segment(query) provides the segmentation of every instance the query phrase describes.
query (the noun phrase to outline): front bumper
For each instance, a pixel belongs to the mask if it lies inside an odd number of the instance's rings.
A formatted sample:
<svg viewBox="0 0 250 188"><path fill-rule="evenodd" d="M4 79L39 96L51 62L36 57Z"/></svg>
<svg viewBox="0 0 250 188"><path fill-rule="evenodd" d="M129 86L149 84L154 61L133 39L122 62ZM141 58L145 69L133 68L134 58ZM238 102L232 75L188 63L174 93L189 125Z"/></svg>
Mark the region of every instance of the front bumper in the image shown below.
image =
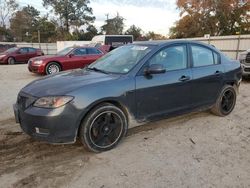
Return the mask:
<svg viewBox="0 0 250 188"><path fill-rule="evenodd" d="M51 143L70 143L75 142L76 137L79 124L75 107L70 103L69 103L62 107L55 109L49 109L39 108L32 106L32 99L28 102L24 102L19 99L13 107L16 120L17 123L19 123L23 131L27 134L34 138L39 140L44 141ZM25 107L25 103L28 105Z"/></svg>
<svg viewBox="0 0 250 188"><path fill-rule="evenodd" d="M32 61L29 61L28 64L28 70L33 73L44 74L45 70L44 72L45 69L45 66L43 64L36 66L32 64Z"/></svg>

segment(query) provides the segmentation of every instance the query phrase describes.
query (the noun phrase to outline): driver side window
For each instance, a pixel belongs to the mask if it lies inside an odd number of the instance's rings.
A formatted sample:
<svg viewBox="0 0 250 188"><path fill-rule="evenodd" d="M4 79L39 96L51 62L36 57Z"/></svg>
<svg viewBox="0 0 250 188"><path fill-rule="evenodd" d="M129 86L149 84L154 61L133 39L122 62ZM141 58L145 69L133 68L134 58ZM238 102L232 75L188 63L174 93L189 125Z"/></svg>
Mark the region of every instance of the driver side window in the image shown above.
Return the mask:
<svg viewBox="0 0 250 188"><path fill-rule="evenodd" d="M177 45L179 46L174 46L165 48L156 53L150 60L149 63L149 65L156 64L160 64L164 66L165 69L166 67L166 71L169 71L183 69L187 68L187 52L186 45Z"/></svg>

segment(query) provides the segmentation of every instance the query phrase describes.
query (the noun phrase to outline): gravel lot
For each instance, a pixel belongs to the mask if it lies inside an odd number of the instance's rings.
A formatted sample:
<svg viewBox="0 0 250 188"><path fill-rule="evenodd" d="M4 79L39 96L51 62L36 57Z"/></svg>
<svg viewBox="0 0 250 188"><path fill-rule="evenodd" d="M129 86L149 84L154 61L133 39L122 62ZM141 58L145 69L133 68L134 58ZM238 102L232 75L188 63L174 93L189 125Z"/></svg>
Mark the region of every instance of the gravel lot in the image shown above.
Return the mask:
<svg viewBox="0 0 250 188"><path fill-rule="evenodd" d="M39 77L28 72L27 65L17 65L9 66L1 65L0 70L0 144L0 187L91 187L95 188L118 187L158 187L221 187L250 187L250 95L250 81L243 81L240 90L236 107L232 114L223 118L215 116L207 112L194 113L149 124L129 130L127 138L116 148L108 152L97 154L90 153L84 150L79 142L72 145L51 145L33 140L22 132L14 120L12 105L15 101L18 91L29 82Z"/></svg>

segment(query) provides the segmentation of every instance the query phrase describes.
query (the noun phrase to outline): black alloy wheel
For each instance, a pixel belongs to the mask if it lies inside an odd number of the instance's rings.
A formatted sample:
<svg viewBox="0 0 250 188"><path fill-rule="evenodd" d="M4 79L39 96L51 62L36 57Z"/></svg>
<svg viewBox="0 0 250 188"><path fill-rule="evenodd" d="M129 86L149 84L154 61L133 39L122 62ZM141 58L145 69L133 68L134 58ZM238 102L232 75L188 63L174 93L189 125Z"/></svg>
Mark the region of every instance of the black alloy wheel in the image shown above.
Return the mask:
<svg viewBox="0 0 250 188"><path fill-rule="evenodd" d="M224 86L215 104L212 108L211 111L216 115L221 116L225 116L231 113L233 110L235 106L236 102L237 94L237 90L236 86L227 85L225 86Z"/></svg>
<svg viewBox="0 0 250 188"><path fill-rule="evenodd" d="M88 150L96 152L106 151L111 149L115 147L125 135L127 131L127 119L125 115L121 109L109 103L105 103L97 107L90 112L83 122L80 129L80 134L81 140L84 145Z"/></svg>

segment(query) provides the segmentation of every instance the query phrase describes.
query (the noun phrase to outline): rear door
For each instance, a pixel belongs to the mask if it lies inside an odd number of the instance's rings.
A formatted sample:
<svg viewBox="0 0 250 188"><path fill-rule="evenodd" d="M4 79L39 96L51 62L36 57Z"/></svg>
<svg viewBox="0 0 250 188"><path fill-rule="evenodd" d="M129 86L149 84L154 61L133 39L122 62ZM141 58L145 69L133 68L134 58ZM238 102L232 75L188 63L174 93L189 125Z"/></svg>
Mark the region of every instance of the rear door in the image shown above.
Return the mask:
<svg viewBox="0 0 250 188"><path fill-rule="evenodd" d="M196 107L213 104L217 98L218 95L223 85L223 76L224 70L223 66L220 61L220 55L216 52L204 46L194 44L190 44L191 57L192 61L192 72L193 76L192 87L192 97L193 105Z"/></svg>
<svg viewBox="0 0 250 188"><path fill-rule="evenodd" d="M158 74L147 76L142 73L136 76L136 95L137 115L139 119L146 119L156 117L160 115L165 115L173 113L178 111L185 110L190 107L191 103L191 86L192 74L188 64L187 46L184 44L177 45L165 48L157 52L149 61L146 66L150 66L152 64L162 64L166 68L166 72L162 74Z"/></svg>
<svg viewBox="0 0 250 188"><path fill-rule="evenodd" d="M27 61L31 58L38 56L37 54L37 50L34 48L28 48L28 55L27 59L28 57Z"/></svg>
<svg viewBox="0 0 250 188"><path fill-rule="evenodd" d="M87 54L88 54L85 63L84 61L85 65L87 65L92 63L104 55L103 52L102 53L99 49L95 48L87 48Z"/></svg>

